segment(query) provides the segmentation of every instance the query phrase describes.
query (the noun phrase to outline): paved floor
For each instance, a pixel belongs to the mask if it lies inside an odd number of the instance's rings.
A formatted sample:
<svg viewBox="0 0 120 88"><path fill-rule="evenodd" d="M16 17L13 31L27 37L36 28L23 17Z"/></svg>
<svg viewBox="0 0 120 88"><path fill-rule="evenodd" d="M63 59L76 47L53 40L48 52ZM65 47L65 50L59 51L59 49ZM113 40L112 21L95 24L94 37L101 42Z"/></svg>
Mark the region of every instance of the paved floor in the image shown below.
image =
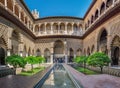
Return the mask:
<svg viewBox="0 0 120 88"><path fill-rule="evenodd" d="M69 70L76 80L78 80L81 85L85 88L120 88L120 77L117 77L105 74L99 75L85 75L77 71L71 67L67 65L64 65L68 68L66 69L70 69Z"/></svg>

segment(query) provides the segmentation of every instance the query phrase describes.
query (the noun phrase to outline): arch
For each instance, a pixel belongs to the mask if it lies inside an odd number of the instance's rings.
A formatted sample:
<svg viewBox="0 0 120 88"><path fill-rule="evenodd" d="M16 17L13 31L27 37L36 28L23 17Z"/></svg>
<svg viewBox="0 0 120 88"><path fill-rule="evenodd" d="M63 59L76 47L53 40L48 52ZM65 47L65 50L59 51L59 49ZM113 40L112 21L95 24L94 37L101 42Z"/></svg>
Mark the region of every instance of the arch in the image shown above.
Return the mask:
<svg viewBox="0 0 120 88"><path fill-rule="evenodd" d="M91 53L94 53L95 49L94 45L92 45L91 49Z"/></svg>
<svg viewBox="0 0 120 88"><path fill-rule="evenodd" d="M31 48L29 46L28 55L29 57L31 54Z"/></svg>
<svg viewBox="0 0 120 88"><path fill-rule="evenodd" d="M7 0L7 8L11 10L12 12L13 10L13 0Z"/></svg>
<svg viewBox="0 0 120 88"><path fill-rule="evenodd" d="M0 65L5 65L5 59L7 46L6 43L3 38L0 38Z"/></svg>
<svg viewBox="0 0 120 88"><path fill-rule="evenodd" d="M62 63L65 62L64 51L64 44L61 40L57 40L56 42L55 40L54 47L54 62L58 62Z"/></svg>
<svg viewBox="0 0 120 88"><path fill-rule="evenodd" d="M67 25L67 32L70 33L72 32L72 25L73 24L69 23Z"/></svg>
<svg viewBox="0 0 120 88"><path fill-rule="evenodd" d="M26 45L24 45L23 52L23 57L26 57L27 51Z"/></svg>
<svg viewBox="0 0 120 88"><path fill-rule="evenodd" d="M88 20L88 24L87 27L91 26L90 25L90 20Z"/></svg>
<svg viewBox="0 0 120 88"><path fill-rule="evenodd" d="M58 25L59 24L55 23L53 25L53 31L54 33L58 33Z"/></svg>
<svg viewBox="0 0 120 88"><path fill-rule="evenodd" d="M59 32L62 33L64 33L65 29L65 24L64 23L60 23L60 28Z"/></svg>
<svg viewBox="0 0 120 88"><path fill-rule="evenodd" d="M21 19L24 23L24 11L21 11Z"/></svg>
<svg viewBox="0 0 120 88"><path fill-rule="evenodd" d="M106 3L106 7L108 8L113 4L113 0L107 0Z"/></svg>
<svg viewBox="0 0 120 88"><path fill-rule="evenodd" d="M47 23L46 26L46 31L49 35L51 32L51 27L50 23Z"/></svg>
<svg viewBox="0 0 120 88"><path fill-rule="evenodd" d="M39 31L39 25L35 25L35 33L38 33Z"/></svg>
<svg viewBox="0 0 120 88"><path fill-rule="evenodd" d="M20 40L20 36L18 32L14 30L13 31L11 36L12 42L11 44L12 46L11 54L18 54L19 46Z"/></svg>
<svg viewBox="0 0 120 88"><path fill-rule="evenodd" d="M47 47L44 51L44 56L46 60L47 63L50 63L51 62L50 57L50 51Z"/></svg>
<svg viewBox="0 0 120 88"><path fill-rule="evenodd" d="M57 40L56 42L55 40L54 47L54 54L64 54L64 44L61 40Z"/></svg>
<svg viewBox="0 0 120 88"><path fill-rule="evenodd" d="M27 26L28 19L26 15L25 19L25 23Z"/></svg>
<svg viewBox="0 0 120 88"><path fill-rule="evenodd" d="M90 54L90 48L88 46L87 53L88 57Z"/></svg>
<svg viewBox="0 0 120 88"><path fill-rule="evenodd" d="M99 13L98 8L95 13L95 20L99 17Z"/></svg>
<svg viewBox="0 0 120 88"><path fill-rule="evenodd" d="M40 31L43 35L45 32L45 24L41 24L40 27Z"/></svg>
<svg viewBox="0 0 120 88"><path fill-rule="evenodd" d="M92 14L91 19L91 25L94 21L94 16Z"/></svg>
<svg viewBox="0 0 120 88"><path fill-rule="evenodd" d="M41 52L40 49L37 49L36 52L36 56L41 56Z"/></svg>
<svg viewBox="0 0 120 88"><path fill-rule="evenodd" d="M5 0L0 0L0 2L4 5L5 4Z"/></svg>
<svg viewBox="0 0 120 88"><path fill-rule="evenodd" d="M69 52L69 62L73 62L74 55L74 51L71 47L69 50L70 54Z"/></svg>
<svg viewBox="0 0 120 88"><path fill-rule="evenodd" d="M79 48L77 51L76 55L79 56L81 56L82 52L83 51Z"/></svg>
<svg viewBox="0 0 120 88"><path fill-rule="evenodd" d="M78 27L76 23L74 23L73 28L74 32L77 32L78 31Z"/></svg>
<svg viewBox="0 0 120 88"><path fill-rule="evenodd" d="M84 54L86 57L86 49L84 49Z"/></svg>
<svg viewBox="0 0 120 88"><path fill-rule="evenodd" d="M102 14L105 10L105 4L104 1L101 5L100 10L100 14Z"/></svg>
<svg viewBox="0 0 120 88"><path fill-rule="evenodd" d="M108 34L105 28L103 28L102 31L100 31L98 38L98 47L99 51L101 51L107 54L107 36Z"/></svg>
<svg viewBox="0 0 120 88"><path fill-rule="evenodd" d="M19 18L19 9L18 5L15 5L15 13Z"/></svg>
<svg viewBox="0 0 120 88"><path fill-rule="evenodd" d="M116 35L113 39L112 41L111 48L111 53L112 61L112 65L119 65L120 61L119 63L120 51L120 37Z"/></svg>

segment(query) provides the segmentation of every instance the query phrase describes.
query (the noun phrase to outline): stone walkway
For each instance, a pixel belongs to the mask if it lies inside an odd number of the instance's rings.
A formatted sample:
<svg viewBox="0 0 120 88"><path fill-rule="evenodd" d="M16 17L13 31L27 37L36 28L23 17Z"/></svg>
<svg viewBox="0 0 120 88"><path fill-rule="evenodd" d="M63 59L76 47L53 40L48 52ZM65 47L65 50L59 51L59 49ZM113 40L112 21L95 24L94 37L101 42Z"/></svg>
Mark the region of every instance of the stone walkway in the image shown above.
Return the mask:
<svg viewBox="0 0 120 88"><path fill-rule="evenodd" d="M81 85L85 88L120 88L120 77L117 77L105 74L99 75L85 75L77 71L71 67L67 65L65 65L70 72L76 80L78 80Z"/></svg>

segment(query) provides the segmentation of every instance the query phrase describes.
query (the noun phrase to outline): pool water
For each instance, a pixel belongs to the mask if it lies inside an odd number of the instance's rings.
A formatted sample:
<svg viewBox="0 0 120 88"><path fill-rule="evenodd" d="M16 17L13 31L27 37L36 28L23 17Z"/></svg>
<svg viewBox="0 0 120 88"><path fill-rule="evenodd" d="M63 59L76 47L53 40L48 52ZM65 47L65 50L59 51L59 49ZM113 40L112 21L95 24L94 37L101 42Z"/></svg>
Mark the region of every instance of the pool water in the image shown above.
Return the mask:
<svg viewBox="0 0 120 88"><path fill-rule="evenodd" d="M51 73L44 83L42 87L40 88L76 88L74 84L70 78L68 74L64 68L62 64L57 64L53 69Z"/></svg>

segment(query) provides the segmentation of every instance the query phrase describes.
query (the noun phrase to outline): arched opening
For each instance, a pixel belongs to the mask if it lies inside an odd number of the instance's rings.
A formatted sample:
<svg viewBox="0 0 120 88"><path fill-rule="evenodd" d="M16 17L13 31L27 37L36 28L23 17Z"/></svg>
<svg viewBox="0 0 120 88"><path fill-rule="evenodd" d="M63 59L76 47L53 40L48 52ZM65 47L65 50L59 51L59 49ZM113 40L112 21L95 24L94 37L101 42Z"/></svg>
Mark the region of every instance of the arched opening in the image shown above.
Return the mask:
<svg viewBox="0 0 120 88"><path fill-rule="evenodd" d="M25 23L27 26L27 24L28 19L26 15L25 19Z"/></svg>
<svg viewBox="0 0 120 88"><path fill-rule="evenodd" d="M80 49L78 49L76 54L77 56L81 56L82 52L82 50Z"/></svg>
<svg viewBox="0 0 120 88"><path fill-rule="evenodd" d="M36 51L36 56L41 56L41 52L38 48Z"/></svg>
<svg viewBox="0 0 120 88"><path fill-rule="evenodd" d="M17 5L15 5L15 13L19 18L19 9Z"/></svg>
<svg viewBox="0 0 120 88"><path fill-rule="evenodd" d="M120 52L119 47L114 47L114 51L112 60L113 64L114 65L118 65L119 59L119 54Z"/></svg>
<svg viewBox="0 0 120 88"><path fill-rule="evenodd" d="M114 0L107 0L106 5L107 9L108 8L112 5L113 1Z"/></svg>
<svg viewBox="0 0 120 88"><path fill-rule="evenodd" d="M67 26L67 33L72 33L72 24L68 23Z"/></svg>
<svg viewBox="0 0 120 88"><path fill-rule="evenodd" d="M77 24L74 24L73 27L74 33L77 33L78 29L78 28Z"/></svg>
<svg viewBox="0 0 120 88"><path fill-rule="evenodd" d="M5 4L5 0L0 0L0 2L4 5Z"/></svg>
<svg viewBox="0 0 120 88"><path fill-rule="evenodd" d="M29 47L28 52L28 56L32 55L31 54L31 49Z"/></svg>
<svg viewBox="0 0 120 88"><path fill-rule="evenodd" d="M115 36L112 42L111 49L111 51L112 63L110 64L115 65L119 65L120 64L119 60L120 54L120 37L119 36Z"/></svg>
<svg viewBox="0 0 120 88"><path fill-rule="evenodd" d="M27 51L26 45L25 47L24 45L23 53L23 57L26 57Z"/></svg>
<svg viewBox="0 0 120 88"><path fill-rule="evenodd" d="M70 54L69 58L69 62L73 62L74 54L74 52L72 48L69 49Z"/></svg>
<svg viewBox="0 0 120 88"><path fill-rule="evenodd" d="M87 53L88 57L91 53L90 52L90 48L88 46Z"/></svg>
<svg viewBox="0 0 120 88"><path fill-rule="evenodd" d="M98 10L96 10L95 15L95 20L99 17L99 13Z"/></svg>
<svg viewBox="0 0 120 88"><path fill-rule="evenodd" d="M5 39L0 38L0 65L5 65L5 59L6 53L5 48L6 50L6 44L4 40Z"/></svg>
<svg viewBox="0 0 120 88"><path fill-rule="evenodd" d="M53 31L54 33L58 33L58 25L59 24L55 23L53 25Z"/></svg>
<svg viewBox="0 0 120 88"><path fill-rule="evenodd" d="M40 30L41 34L44 34L45 32L45 24L43 24L40 26Z"/></svg>
<svg viewBox="0 0 120 88"><path fill-rule="evenodd" d="M51 25L48 23L46 26L46 30L47 34L50 34L51 32Z"/></svg>
<svg viewBox="0 0 120 88"><path fill-rule="evenodd" d="M38 34L39 32L39 26L37 24L35 27L35 33Z"/></svg>
<svg viewBox="0 0 120 88"><path fill-rule="evenodd" d="M62 23L60 25L60 30L59 31L60 33L64 33L65 29L65 25L66 24Z"/></svg>
<svg viewBox="0 0 120 88"><path fill-rule="evenodd" d="M11 54L18 54L19 47L20 39L19 33L14 30L12 33L12 38L11 36L12 43L12 47Z"/></svg>
<svg viewBox="0 0 120 88"><path fill-rule="evenodd" d="M102 14L105 10L105 3L103 2L100 9L100 14Z"/></svg>
<svg viewBox="0 0 120 88"><path fill-rule="evenodd" d="M55 42L54 45L54 62L58 62L61 63L65 62L64 58L65 60L64 55L64 43L61 41L59 40Z"/></svg>
<svg viewBox="0 0 120 88"><path fill-rule="evenodd" d="M95 50L94 45L93 45L91 49L91 53L94 53Z"/></svg>
<svg viewBox="0 0 120 88"><path fill-rule="evenodd" d="M107 54L107 31L104 29L101 34L100 36L99 43L99 50Z"/></svg>
<svg viewBox="0 0 120 88"><path fill-rule="evenodd" d="M86 57L86 49L84 49L84 54Z"/></svg>
<svg viewBox="0 0 120 88"><path fill-rule="evenodd" d="M13 10L13 1L11 0L7 0L7 6L12 12Z"/></svg>
<svg viewBox="0 0 120 88"><path fill-rule="evenodd" d="M50 57L50 53L49 49L45 49L44 53L44 57L45 57L47 63L50 63L51 62Z"/></svg>
<svg viewBox="0 0 120 88"><path fill-rule="evenodd" d="M94 21L94 16L92 14L91 19L91 25Z"/></svg>
<svg viewBox="0 0 120 88"><path fill-rule="evenodd" d="M24 23L24 13L25 12L21 11L21 19Z"/></svg>

